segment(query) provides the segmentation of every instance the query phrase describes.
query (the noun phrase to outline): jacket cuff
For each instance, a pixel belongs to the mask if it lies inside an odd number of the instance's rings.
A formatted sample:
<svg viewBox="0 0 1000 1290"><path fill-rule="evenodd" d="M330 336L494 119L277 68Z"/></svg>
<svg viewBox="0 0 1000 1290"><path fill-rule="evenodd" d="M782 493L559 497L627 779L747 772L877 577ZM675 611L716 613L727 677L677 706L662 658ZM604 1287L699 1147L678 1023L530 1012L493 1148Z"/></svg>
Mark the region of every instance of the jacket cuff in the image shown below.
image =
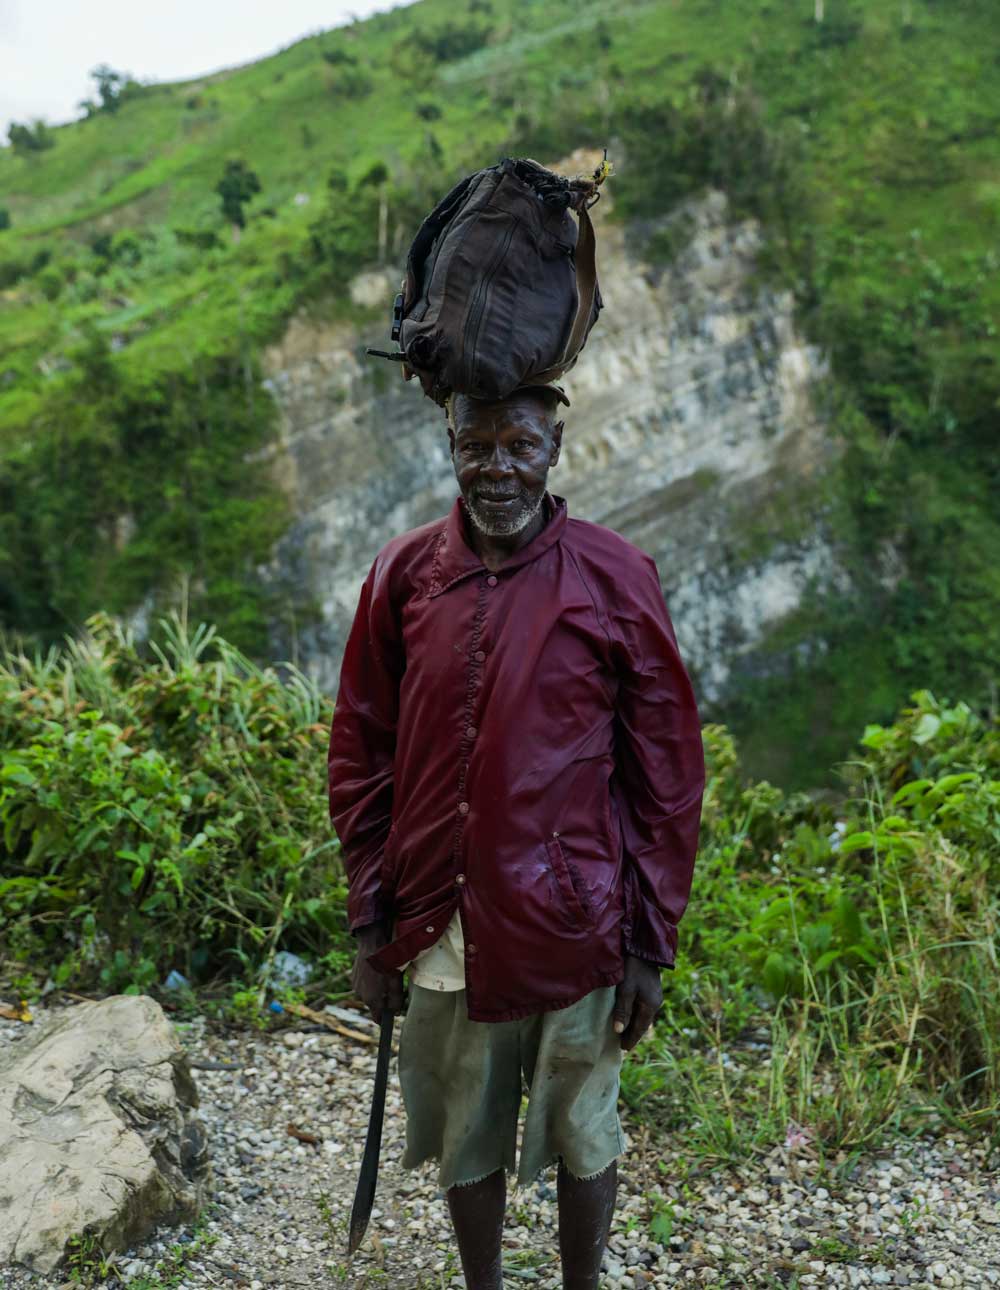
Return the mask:
<svg viewBox="0 0 1000 1290"><path fill-rule="evenodd" d="M625 953L665 968L673 968L675 961L678 935L677 926L666 917L657 906L642 897L640 885L635 874L628 870L625 885L625 916L623 928L623 948Z"/></svg>
<svg viewBox="0 0 1000 1290"><path fill-rule="evenodd" d="M364 932L374 927L385 928L385 920L381 918L375 918L368 921L351 926L349 930L352 935L359 936Z"/></svg>
<svg viewBox="0 0 1000 1290"><path fill-rule="evenodd" d="M348 902L348 929L354 935L363 928L376 923L383 923L386 917L386 913L380 891L376 890L363 895L359 893L355 899L349 894Z"/></svg>
<svg viewBox="0 0 1000 1290"><path fill-rule="evenodd" d="M649 962L661 968L674 969L675 960L672 954L668 957L664 957L662 951L655 951L644 945L638 944L627 935L624 944L624 951L626 955Z"/></svg>

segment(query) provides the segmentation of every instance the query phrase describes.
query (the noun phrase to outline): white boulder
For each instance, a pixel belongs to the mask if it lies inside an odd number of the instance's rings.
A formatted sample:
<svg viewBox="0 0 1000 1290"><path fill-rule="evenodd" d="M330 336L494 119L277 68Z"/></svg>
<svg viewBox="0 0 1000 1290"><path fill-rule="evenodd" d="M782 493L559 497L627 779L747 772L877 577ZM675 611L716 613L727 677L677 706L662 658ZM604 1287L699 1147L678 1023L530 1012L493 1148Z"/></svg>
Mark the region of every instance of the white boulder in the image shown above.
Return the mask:
<svg viewBox="0 0 1000 1290"><path fill-rule="evenodd" d="M171 1026L157 1002L145 996L118 996L65 1009L0 1054L0 1267L14 1262L48 1273L63 1261L68 1239L89 1234L106 1251L125 1249L161 1223L172 1224L192 1219L203 1205L210 1176L204 1127L195 1112L198 1098L185 1056Z"/></svg>

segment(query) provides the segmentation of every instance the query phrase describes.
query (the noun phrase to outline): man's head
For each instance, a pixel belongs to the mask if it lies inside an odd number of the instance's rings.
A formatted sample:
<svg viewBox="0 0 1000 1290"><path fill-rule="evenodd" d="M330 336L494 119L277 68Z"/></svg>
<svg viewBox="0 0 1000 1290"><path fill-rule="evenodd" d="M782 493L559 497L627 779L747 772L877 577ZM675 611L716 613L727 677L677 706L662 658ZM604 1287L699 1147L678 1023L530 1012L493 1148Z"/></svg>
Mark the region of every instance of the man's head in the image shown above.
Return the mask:
<svg viewBox="0 0 1000 1290"><path fill-rule="evenodd" d="M542 503L549 469L558 462L563 424L554 418L560 400L555 391L538 387L518 391L501 401L483 401L458 393L448 400L449 439L456 477L472 521L481 532L492 537L514 536L528 526L538 513Z"/></svg>

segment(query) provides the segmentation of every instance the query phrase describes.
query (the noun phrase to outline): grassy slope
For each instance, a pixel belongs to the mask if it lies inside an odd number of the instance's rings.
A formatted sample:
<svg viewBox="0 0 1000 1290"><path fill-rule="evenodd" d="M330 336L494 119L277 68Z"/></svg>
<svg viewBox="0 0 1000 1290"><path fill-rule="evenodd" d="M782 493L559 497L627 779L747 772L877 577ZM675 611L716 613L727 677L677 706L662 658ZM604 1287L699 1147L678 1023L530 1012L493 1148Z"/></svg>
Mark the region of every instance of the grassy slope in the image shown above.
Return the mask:
<svg viewBox="0 0 1000 1290"><path fill-rule="evenodd" d="M26 260L47 248L63 285L58 300L45 299L43 274L26 275L0 295L0 452L22 453L53 403L87 322L116 342L115 367L142 389L189 369L198 356L251 357L303 299L323 292L322 267L311 263L307 232L326 201L326 177L337 167L355 184L379 158L389 165L395 193L419 194L390 233L405 245L415 211L447 187L454 169L491 161L504 147L551 157L569 143L616 139L636 105L684 107L697 71L711 65L760 97L768 127L794 153L801 190L794 203L772 194L775 269L798 289L805 325L835 354L837 425L851 443L837 521L863 565L877 539L919 518L929 542L953 544L955 567L980 597L992 591L1000 542L988 508L990 481L976 466L989 412L995 343L987 321L1000 313L1000 278L995 272L1000 210L1000 68L994 24L982 3L915 0L913 28L903 29L898 0L830 1L828 23L815 27L807 0L666 0L607 6L494 0L490 13L424 0L415 7L299 43L273 58L192 84L159 86L110 115L58 129L53 150L25 160L0 151L0 205L9 207L14 227L0 235L0 260ZM873 717L890 711L915 682L985 682L990 627L967 619L942 627L961 591L949 586L904 588L913 605L866 615L850 604L822 626L831 651L799 681L752 689L739 721L759 730L756 704L778 714L786 748L767 768L791 781L799 775L786 749L805 737L825 765L857 732L864 701ZM213 186L230 156L243 156L260 175L264 189L238 247L221 222ZM414 32L440 33L446 24L491 26L490 44L464 58L436 63L413 56ZM663 173L645 173L626 159L618 179L624 207L655 209ZM89 248L94 235L135 232L142 259L101 268ZM371 83L371 93L353 99L337 91L346 70L323 59L323 51L347 50ZM208 252L179 244L174 229L218 230L222 243ZM364 228L349 250L359 266L376 251L374 230ZM431 99L442 115L428 124L413 109ZM749 750L758 768L769 760L763 736ZM327 293L320 307L339 312L350 307ZM361 197L350 191L341 201L348 213Z"/></svg>

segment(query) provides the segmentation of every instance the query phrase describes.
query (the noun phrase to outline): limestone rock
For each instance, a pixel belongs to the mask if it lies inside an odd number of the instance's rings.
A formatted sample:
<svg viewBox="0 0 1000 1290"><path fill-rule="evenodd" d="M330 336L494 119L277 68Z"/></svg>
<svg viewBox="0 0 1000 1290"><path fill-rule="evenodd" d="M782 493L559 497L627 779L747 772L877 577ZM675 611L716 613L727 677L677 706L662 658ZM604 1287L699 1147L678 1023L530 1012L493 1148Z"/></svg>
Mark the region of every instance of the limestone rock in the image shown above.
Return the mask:
<svg viewBox="0 0 1000 1290"><path fill-rule="evenodd" d="M160 1223L175 1223L193 1218L203 1204L209 1172L205 1134L195 1111L198 1095L177 1038L158 1004L148 997L117 996L69 1008L0 1055L0 1266L18 1262L47 1273L60 1264L71 1236L93 1234L106 1251L125 1248Z"/></svg>
<svg viewBox="0 0 1000 1290"><path fill-rule="evenodd" d="M683 231L669 266L647 264L627 228L606 218L615 198L611 183L593 213L597 221L599 273L606 308L565 384L570 398L561 461L550 477L551 490L568 498L570 515L610 526L656 558L681 648L701 698L715 704L770 662L756 655L775 627L796 610L808 590L848 589L835 538L825 520L820 483L840 450L813 406L813 386L828 372L824 357L797 331L792 294L775 290L754 277L762 231L753 220L735 220L720 191L684 203L662 223ZM302 315L265 355L268 383L281 411L278 438L263 451L296 516L266 571L296 587L318 606L318 617L285 615L296 627L294 642L272 623L271 656L296 658L331 693L362 580L380 546L397 534L446 513L457 492L442 412L391 364L363 356L364 343L387 347L385 319L374 320L360 331ZM587 170L587 159L569 159L563 171Z"/></svg>

